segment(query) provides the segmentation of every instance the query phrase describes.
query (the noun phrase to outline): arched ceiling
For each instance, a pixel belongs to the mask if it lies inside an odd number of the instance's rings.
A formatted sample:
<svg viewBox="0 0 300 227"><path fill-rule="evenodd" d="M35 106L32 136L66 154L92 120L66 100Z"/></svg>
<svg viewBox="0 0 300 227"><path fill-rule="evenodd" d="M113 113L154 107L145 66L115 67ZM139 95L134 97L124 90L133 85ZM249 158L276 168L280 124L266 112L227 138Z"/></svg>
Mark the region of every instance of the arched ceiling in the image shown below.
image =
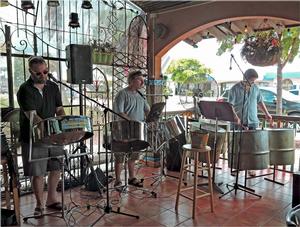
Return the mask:
<svg viewBox="0 0 300 227"><path fill-rule="evenodd" d="M188 37L184 41L193 46L197 48L197 43L204 39L211 38L216 38L219 40L221 40L228 35L236 35L242 33L248 32L249 33L262 30L279 29L286 27L292 27L300 25L300 21L296 22L291 20L283 19L258 17L256 18L251 18L236 20L229 20L220 24L215 25L211 27L198 32ZM174 11L192 7L209 3L209 1L131 1L135 4L148 14L162 14ZM234 1L232 4L236 4ZM300 8L299 10L299 16L300 14Z"/></svg>
<svg viewBox="0 0 300 227"><path fill-rule="evenodd" d="M232 34L245 33L245 29L249 32L260 30L277 29L281 27L285 27L300 26L300 1L205 1L137 1L133 0L132 2L142 9L147 14L147 25L149 29L149 39L148 48L149 62L148 66L151 74L158 78L161 73L161 57L176 44L183 40L191 45L196 47L197 43L203 39L208 38L215 37L220 40L226 36Z"/></svg>

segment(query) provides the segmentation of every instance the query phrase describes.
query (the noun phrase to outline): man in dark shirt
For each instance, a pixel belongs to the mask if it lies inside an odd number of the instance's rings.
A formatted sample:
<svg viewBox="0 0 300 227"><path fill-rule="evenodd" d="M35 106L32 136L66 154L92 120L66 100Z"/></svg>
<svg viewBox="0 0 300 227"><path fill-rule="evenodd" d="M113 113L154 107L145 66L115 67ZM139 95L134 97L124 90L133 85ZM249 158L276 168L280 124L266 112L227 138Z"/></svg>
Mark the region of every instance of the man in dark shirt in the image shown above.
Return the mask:
<svg viewBox="0 0 300 227"><path fill-rule="evenodd" d="M53 82L48 80L48 69L45 60L41 57L34 56L28 59L30 76L28 80L21 85L18 91L17 96L20 109L20 140L22 144L22 157L23 161L24 175L32 177L32 186L36 201L35 215L42 215L44 208L43 190L44 188L44 177L48 170L48 193L46 203L47 208L62 209L62 204L58 202L58 198L56 190L60 175L60 164L58 160L33 161L36 159L48 157L50 152L55 153L63 154L62 147L52 148L43 147L33 144L32 149L33 162L29 162L29 150L30 128L29 120L31 115L33 115L33 125L38 124L42 121L47 118L61 115L65 115L62 105L61 95L58 86Z"/></svg>

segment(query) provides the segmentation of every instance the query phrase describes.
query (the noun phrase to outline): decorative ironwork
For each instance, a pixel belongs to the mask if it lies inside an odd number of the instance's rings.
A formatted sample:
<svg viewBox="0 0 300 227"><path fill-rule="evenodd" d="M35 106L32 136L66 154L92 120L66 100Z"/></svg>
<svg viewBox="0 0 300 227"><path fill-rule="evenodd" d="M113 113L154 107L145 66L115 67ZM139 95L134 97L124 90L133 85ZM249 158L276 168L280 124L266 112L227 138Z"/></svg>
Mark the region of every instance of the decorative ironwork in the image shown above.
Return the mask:
<svg viewBox="0 0 300 227"><path fill-rule="evenodd" d="M131 13L130 18L132 18L133 11L127 7L125 0L119 1L111 0L110 3L112 7L102 15L103 10L104 1L98 1L94 8L90 10L84 10L78 11L81 28L71 30L68 26L68 16L74 7L78 8L77 4L82 2L76 1L61 1L59 7L50 9L46 5L46 1L41 0L36 10L36 20L32 21L23 12L15 11L15 21L11 22L1 18L0 24L11 26L13 31L7 36L9 40L5 40L5 32L1 27L0 36L0 49L1 55L7 57L7 62L11 62L14 69L10 74L14 78L11 90L16 91L18 87L27 77L26 73L27 71L26 59L32 55L40 55L45 58L51 71L55 76L61 80L66 80L66 75L64 65L66 58L65 46L71 44L86 44L91 40L96 40L102 43L110 43L114 49L114 58L111 66L103 66L98 64L93 71L93 84L89 85L71 85L71 86L82 90L89 96L110 107L110 101L114 96L112 93L116 94L126 83L126 74L133 68L142 68L146 70L146 60L143 60L144 64L129 65L128 43L128 16L127 12ZM100 148L102 145L101 131L104 124L103 119L103 112L94 106L89 101L84 99L82 103L84 114L93 118L95 136L89 144L89 148L93 151L94 144L98 145L97 151L99 155L99 166L101 162L100 157ZM79 114L80 110L79 101L79 97L61 86L64 107L68 114ZM12 44L10 50L14 51L10 54L6 53L6 49L1 47L8 43ZM75 168L80 168L76 159L71 165ZM113 80L112 86L107 80L111 74ZM146 56L140 56L139 59L147 59ZM90 20L90 18L97 18L97 20ZM4 38L1 37L3 32Z"/></svg>
<svg viewBox="0 0 300 227"><path fill-rule="evenodd" d="M128 33L128 66L142 69L146 69L147 67L147 28L146 23L143 17L139 15L135 17L134 17L131 22L129 26Z"/></svg>

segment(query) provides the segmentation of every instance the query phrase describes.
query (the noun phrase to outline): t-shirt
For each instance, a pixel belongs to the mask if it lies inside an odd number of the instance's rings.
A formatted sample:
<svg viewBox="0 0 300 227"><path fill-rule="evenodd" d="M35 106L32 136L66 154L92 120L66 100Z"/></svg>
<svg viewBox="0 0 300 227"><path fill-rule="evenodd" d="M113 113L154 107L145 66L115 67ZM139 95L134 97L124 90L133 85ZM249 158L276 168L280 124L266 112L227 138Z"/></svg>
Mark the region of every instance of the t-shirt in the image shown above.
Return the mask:
<svg viewBox="0 0 300 227"><path fill-rule="evenodd" d="M126 113L132 121L133 120L140 121L144 121L145 119L145 111L149 111L151 109L150 108L145 98L140 94L138 92L129 90L128 87L125 88L119 91L115 98L113 106L113 110L118 113Z"/></svg>
<svg viewBox="0 0 300 227"><path fill-rule="evenodd" d="M43 119L54 117L56 112L56 108L62 106L61 95L57 84L51 81L47 80L47 81L43 89L41 94L38 88L34 87L33 79L29 78L28 80L21 85L17 93L17 97L20 108L20 141L28 143L29 141L29 134L30 130L29 119L26 117L24 112L29 111L36 110L38 116L39 116Z"/></svg>
<svg viewBox="0 0 300 227"><path fill-rule="evenodd" d="M257 105L263 101L262 96L259 89L257 85L253 84L248 92L246 92L245 99L243 117L243 121L242 118L243 100L244 96L244 92L245 90L241 82L240 82L236 84L230 89L228 102L232 104L236 113L244 125L252 126L254 127L258 127L259 121L257 114L258 114L257 109Z"/></svg>

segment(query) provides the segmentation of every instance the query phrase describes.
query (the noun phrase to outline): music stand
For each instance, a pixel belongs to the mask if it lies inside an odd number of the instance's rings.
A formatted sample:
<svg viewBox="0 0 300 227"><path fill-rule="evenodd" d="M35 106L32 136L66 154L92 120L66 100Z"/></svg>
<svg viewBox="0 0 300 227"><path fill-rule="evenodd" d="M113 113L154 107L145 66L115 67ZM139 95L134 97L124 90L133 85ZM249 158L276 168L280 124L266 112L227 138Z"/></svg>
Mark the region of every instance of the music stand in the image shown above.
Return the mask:
<svg viewBox="0 0 300 227"><path fill-rule="evenodd" d="M165 102L158 102L160 103L156 103L152 105L149 113L147 116L146 121L146 123L152 122L156 122L158 121L163 110L165 106Z"/></svg>
<svg viewBox="0 0 300 227"><path fill-rule="evenodd" d="M198 103L201 113L207 118L211 118L215 116L216 123L215 132L216 133L217 133L217 128L218 120L230 121L230 122L234 123L234 113L231 104L227 102L204 101L203 101L201 101ZM240 152L241 146L239 146L239 149L236 155L237 155L238 158L237 163L237 167L236 182L232 185L227 184L227 189L230 185L233 188L218 198L221 198L226 195L230 193L231 191L235 190L235 195L238 189L256 196L261 198L261 196L254 193L244 186L238 184L238 179L240 156ZM213 180L214 186L218 188L214 181L215 181L215 171L216 149L216 135L215 133L215 138L214 143L215 151L213 159ZM232 158L233 156L233 148L232 150Z"/></svg>
<svg viewBox="0 0 300 227"><path fill-rule="evenodd" d="M214 145L213 166L212 181L215 189L222 194L224 194L224 192L218 186L224 184L221 182L216 184L215 179L215 172L216 166L215 166L217 151L217 142L218 124L218 120L228 121L230 122L234 122L234 114L232 108L232 106L227 102L206 101L199 101L198 104L201 114L206 118L215 120L216 124L215 125L215 129L214 134L215 132L214 141Z"/></svg>

